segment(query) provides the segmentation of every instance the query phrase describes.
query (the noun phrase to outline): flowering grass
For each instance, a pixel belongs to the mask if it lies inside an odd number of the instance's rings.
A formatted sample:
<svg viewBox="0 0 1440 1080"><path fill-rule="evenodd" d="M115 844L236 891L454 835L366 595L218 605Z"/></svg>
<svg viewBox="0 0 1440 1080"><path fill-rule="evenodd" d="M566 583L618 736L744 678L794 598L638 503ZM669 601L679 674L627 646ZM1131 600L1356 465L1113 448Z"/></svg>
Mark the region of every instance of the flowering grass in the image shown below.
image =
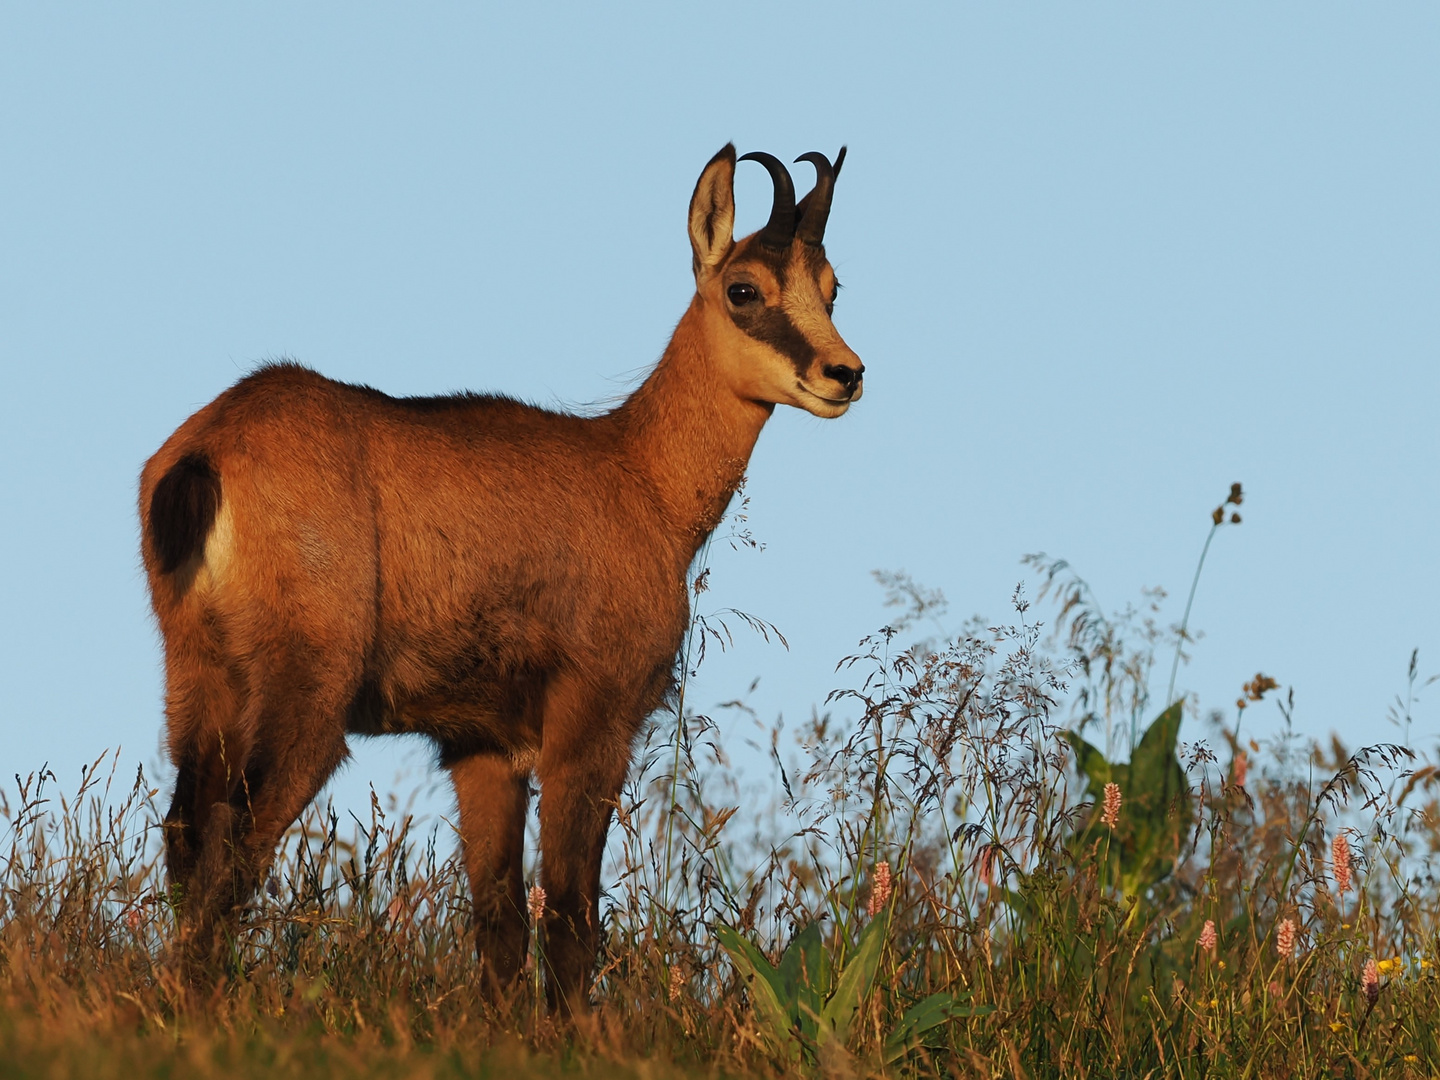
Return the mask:
<svg viewBox="0 0 1440 1080"><path fill-rule="evenodd" d="M1440 1074L1440 982L1436 979L1440 768L1411 748L1311 743L1297 734L1292 702L1268 676L1248 682L1234 711L1189 722L1205 738L1171 745L1159 737L1170 714L1147 690L1158 651L1189 648L1187 627L1158 628L1153 607L1105 614L1065 564L1035 557L1054 611L1047 626L1018 593L1012 621L913 641L944 599L899 575L887 575L898 617L840 664L839 688L790 746L772 732L773 782L760 798L724 757L716 720L683 708L654 720L615 818L594 1016L569 1028L543 1009L544 940L536 937L526 977L498 1007L478 993L467 893L448 830L421 834L373 801L369 820L348 823L316 807L291 832L271 880L252 906L226 968L202 986L181 979L169 957L175 922L158 859L159 790L143 774L121 784L103 759L84 771L78 792L61 797L52 773L32 774L6 803L0 886L0 1077L732 1075L1095 1077L1425 1077ZM1247 708L1279 707L1282 733L1265 743L1242 737ZM726 632L713 617L697 619L686 668ZM532 918L545 909L538 884L528 895Z"/></svg>

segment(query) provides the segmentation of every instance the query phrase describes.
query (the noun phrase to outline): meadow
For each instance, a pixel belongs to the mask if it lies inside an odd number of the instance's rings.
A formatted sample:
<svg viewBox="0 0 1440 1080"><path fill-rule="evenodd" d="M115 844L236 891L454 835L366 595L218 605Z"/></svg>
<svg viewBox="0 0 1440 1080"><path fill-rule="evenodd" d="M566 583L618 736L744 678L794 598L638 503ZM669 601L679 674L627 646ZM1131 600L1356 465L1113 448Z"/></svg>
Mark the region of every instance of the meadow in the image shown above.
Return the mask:
<svg viewBox="0 0 1440 1080"><path fill-rule="evenodd" d="M1408 742L1414 706L1425 683L1415 656L1395 704L1397 742L1355 749L1307 736L1286 689L1259 672L1224 706L1170 700L1178 667L1197 646L1187 620L1165 627L1157 593L1117 612L1104 611L1065 561L1030 557L1036 597L1018 592L1008 621L938 632L945 598L899 574L883 574L895 617L838 664L835 688L799 733L770 732L771 777L759 792L722 748L727 717L697 713L685 692L705 654L755 623L741 615L697 617L680 663L673 708L652 718L615 820L594 1014L571 1027L544 1009L545 941L533 940L524 983L500 1006L479 994L464 875L448 827L422 828L377 797L363 822L314 806L296 827L216 978L197 986L172 961L174 917L157 838L168 792L143 773L119 777L108 754L86 767L78 791L64 792L48 769L19 778L0 809L0 1077L437 1076L1427 1077L1440 1074L1440 883L1440 765ZM1208 541L1239 524L1239 485L1213 513ZM1279 735L1252 740L1245 724L1258 708L1281 710ZM694 579L697 600L710 580L701 564Z"/></svg>

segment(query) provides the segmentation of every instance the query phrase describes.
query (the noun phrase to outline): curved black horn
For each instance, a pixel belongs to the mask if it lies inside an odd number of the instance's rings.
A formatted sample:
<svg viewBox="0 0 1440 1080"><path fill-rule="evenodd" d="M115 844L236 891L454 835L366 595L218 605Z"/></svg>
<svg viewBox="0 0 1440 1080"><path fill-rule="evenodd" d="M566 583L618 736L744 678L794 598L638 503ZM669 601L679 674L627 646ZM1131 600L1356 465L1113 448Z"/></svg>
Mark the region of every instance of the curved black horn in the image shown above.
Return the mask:
<svg viewBox="0 0 1440 1080"><path fill-rule="evenodd" d="M799 204L796 236L809 246L820 246L823 241L824 231L829 215L834 183L835 171L827 158L819 152L809 152L795 159L797 163L804 161L810 162L816 170L816 182L814 187Z"/></svg>
<svg viewBox="0 0 1440 1080"><path fill-rule="evenodd" d="M757 235L758 242L772 248L788 248L794 237L796 226L795 200L793 182L784 164L777 158L765 152L753 152L739 157L739 161L754 160L763 165L770 174L774 188L774 197L770 219Z"/></svg>

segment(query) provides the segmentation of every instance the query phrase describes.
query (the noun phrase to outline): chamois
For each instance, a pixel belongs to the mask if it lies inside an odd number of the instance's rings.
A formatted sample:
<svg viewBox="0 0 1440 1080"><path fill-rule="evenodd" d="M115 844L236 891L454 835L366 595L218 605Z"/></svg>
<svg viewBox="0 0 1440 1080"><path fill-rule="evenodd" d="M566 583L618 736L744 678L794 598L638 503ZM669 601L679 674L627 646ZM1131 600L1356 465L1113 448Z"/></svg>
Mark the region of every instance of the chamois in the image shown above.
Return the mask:
<svg viewBox="0 0 1440 1080"><path fill-rule="evenodd" d="M498 994L518 976L528 944L521 862L531 774L538 778L549 1001L568 1012L586 1009L596 950L602 849L639 728L668 694L689 615L687 570L736 490L761 429L779 402L835 418L861 396L863 366L830 320L838 285L822 244L835 181L845 156L802 155L816 169L816 186L797 206L789 170L769 153L746 154L769 171L775 192L769 221L754 235L733 240L735 148L728 144L708 162L693 191L688 218L696 292L657 365L627 400L605 415L573 416L490 395L394 398L369 387L339 383L291 362L265 365L186 420L144 467L139 492L143 561L164 645L168 750L178 773L165 827L167 870L180 906L179 954L202 973L268 871L281 837L347 755L346 734L425 733L453 778L484 982Z"/></svg>

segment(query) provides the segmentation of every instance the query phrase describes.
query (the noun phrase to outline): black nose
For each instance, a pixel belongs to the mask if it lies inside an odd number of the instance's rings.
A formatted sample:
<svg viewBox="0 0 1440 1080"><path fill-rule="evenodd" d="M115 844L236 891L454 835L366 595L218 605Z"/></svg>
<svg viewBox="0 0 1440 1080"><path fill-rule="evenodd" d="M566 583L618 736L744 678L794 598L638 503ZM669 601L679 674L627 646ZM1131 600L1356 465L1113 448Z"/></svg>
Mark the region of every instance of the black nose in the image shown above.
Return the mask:
<svg viewBox="0 0 1440 1080"><path fill-rule="evenodd" d="M823 369L823 373L826 377L839 383L849 392L853 393L863 378L864 366L855 368L845 365L826 365Z"/></svg>

